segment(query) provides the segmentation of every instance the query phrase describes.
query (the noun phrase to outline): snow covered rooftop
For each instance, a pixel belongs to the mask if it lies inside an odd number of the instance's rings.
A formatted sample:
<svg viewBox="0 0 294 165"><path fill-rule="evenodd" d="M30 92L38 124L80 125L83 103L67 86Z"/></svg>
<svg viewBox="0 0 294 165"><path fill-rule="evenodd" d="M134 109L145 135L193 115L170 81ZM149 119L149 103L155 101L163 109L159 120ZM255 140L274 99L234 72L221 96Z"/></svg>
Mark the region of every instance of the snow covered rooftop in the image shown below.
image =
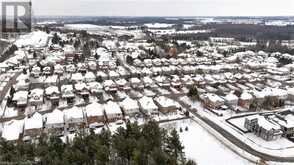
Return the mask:
<svg viewBox="0 0 294 165"><path fill-rule="evenodd" d="M104 114L104 107L100 104L96 102L94 102L86 106L86 113L88 117L95 116L103 116Z"/></svg>
<svg viewBox="0 0 294 165"><path fill-rule="evenodd" d="M66 120L79 119L84 118L84 113L82 109L75 106L71 108L63 111L64 112L65 120L68 121Z"/></svg>
<svg viewBox="0 0 294 165"><path fill-rule="evenodd" d="M156 97L154 100L159 104L160 104L161 107L179 107L179 104L175 101L171 99L164 96L158 96L160 97Z"/></svg>
<svg viewBox="0 0 294 165"><path fill-rule="evenodd" d="M50 86L46 88L45 91L46 95L53 95L51 94L55 93L59 94L60 93L58 87L56 86Z"/></svg>
<svg viewBox="0 0 294 165"><path fill-rule="evenodd" d="M104 103L104 108L107 115L110 114L120 114L122 113L120 108L118 104L112 101L108 101L105 105Z"/></svg>
<svg viewBox="0 0 294 165"><path fill-rule="evenodd" d="M250 100L254 97L247 91L243 91L243 92L240 97L242 100Z"/></svg>
<svg viewBox="0 0 294 165"><path fill-rule="evenodd" d="M4 123L2 134L2 137L7 140L18 140L19 138L19 136L22 132L23 134L24 120L11 120L11 121Z"/></svg>
<svg viewBox="0 0 294 165"><path fill-rule="evenodd" d="M151 97L143 96L145 97L142 97L139 101L139 102L142 108L143 107L145 109L158 109L158 108Z"/></svg>
<svg viewBox="0 0 294 165"><path fill-rule="evenodd" d="M41 114L37 112L33 114L30 118L28 117L27 116L24 120L24 130L37 129L41 129L43 126L43 118Z"/></svg>
<svg viewBox="0 0 294 165"><path fill-rule="evenodd" d="M57 109L54 110L50 113L46 114L46 124L60 124L64 123L64 116L63 112Z"/></svg>
<svg viewBox="0 0 294 165"><path fill-rule="evenodd" d="M139 109L139 106L137 101L132 99L128 97L124 99L120 104L122 108L126 110L131 109Z"/></svg>

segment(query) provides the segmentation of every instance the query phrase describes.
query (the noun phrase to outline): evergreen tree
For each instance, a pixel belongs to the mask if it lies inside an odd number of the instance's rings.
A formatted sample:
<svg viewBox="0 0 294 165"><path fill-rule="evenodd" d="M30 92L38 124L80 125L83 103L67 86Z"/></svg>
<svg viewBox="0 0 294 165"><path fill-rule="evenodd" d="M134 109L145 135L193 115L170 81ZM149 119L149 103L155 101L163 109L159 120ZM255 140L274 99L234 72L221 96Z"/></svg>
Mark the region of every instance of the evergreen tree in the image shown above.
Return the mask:
<svg viewBox="0 0 294 165"><path fill-rule="evenodd" d="M180 141L180 140L179 136L176 130L174 128L171 132L169 137L168 138L167 145L166 149L167 147L167 153L169 153L173 159L175 159L177 161L184 161L184 157L183 150L184 148Z"/></svg>
<svg viewBox="0 0 294 165"><path fill-rule="evenodd" d="M60 37L56 34L58 33L54 33L52 40L53 45L54 44L58 44L60 40Z"/></svg>
<svg viewBox="0 0 294 165"><path fill-rule="evenodd" d="M193 87L189 89L189 91L187 95L193 99L195 100L199 100L200 97L199 96L198 90L196 86L193 86Z"/></svg>

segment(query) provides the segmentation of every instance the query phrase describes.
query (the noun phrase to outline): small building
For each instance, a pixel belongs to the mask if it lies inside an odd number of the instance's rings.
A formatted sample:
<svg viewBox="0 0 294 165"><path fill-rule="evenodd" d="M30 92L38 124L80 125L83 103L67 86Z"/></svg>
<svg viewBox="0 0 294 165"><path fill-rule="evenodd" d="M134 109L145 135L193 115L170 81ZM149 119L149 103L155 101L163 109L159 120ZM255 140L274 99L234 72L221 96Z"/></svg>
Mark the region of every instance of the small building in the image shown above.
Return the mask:
<svg viewBox="0 0 294 165"><path fill-rule="evenodd" d="M288 96L288 95L287 91L279 88L269 88L269 87L264 89L261 91L265 94L266 98L265 101L267 101L266 105L267 107L265 108L270 108L268 109L284 106L284 104Z"/></svg>
<svg viewBox="0 0 294 165"><path fill-rule="evenodd" d="M44 114L45 128L46 132L52 135L61 136L64 134L64 130L65 124L64 116L63 112L57 109L54 109L52 112L45 115Z"/></svg>
<svg viewBox="0 0 294 165"><path fill-rule="evenodd" d="M144 88L144 84L143 83L139 78L134 77L130 79L131 87L133 87L135 89L140 89Z"/></svg>
<svg viewBox="0 0 294 165"><path fill-rule="evenodd" d="M158 107L154 102L152 98L150 97L145 96L140 99L139 100L139 105L140 109L144 114L151 115L157 115L159 114Z"/></svg>
<svg viewBox="0 0 294 165"><path fill-rule="evenodd" d="M7 122L6 122L3 124L2 137L3 138L6 140L11 141L15 141L19 140L21 135L23 134L24 124L24 120L12 120Z"/></svg>
<svg viewBox="0 0 294 165"><path fill-rule="evenodd" d="M41 68L37 66L34 66L31 71L31 76L35 78L38 78L40 76L41 72Z"/></svg>
<svg viewBox="0 0 294 165"><path fill-rule="evenodd" d="M120 75L115 71L111 70L110 72L109 70L108 76L109 74L109 79L115 79L119 78Z"/></svg>
<svg viewBox="0 0 294 165"><path fill-rule="evenodd" d="M17 107L23 107L27 106L28 100L28 91L18 91L14 94L13 99L13 100L11 101L16 102Z"/></svg>
<svg viewBox="0 0 294 165"><path fill-rule="evenodd" d="M76 83L74 86L75 90L76 93L84 97L88 97L90 93L89 92L89 88L87 84L79 82L80 83Z"/></svg>
<svg viewBox="0 0 294 165"><path fill-rule="evenodd" d="M155 83L154 82L149 76L143 77L143 80L142 80L145 87L153 87Z"/></svg>
<svg viewBox="0 0 294 165"><path fill-rule="evenodd" d="M43 104L44 102L44 90L39 88L35 88L37 89L34 89L30 91L29 100L30 105L39 106Z"/></svg>
<svg viewBox="0 0 294 165"><path fill-rule="evenodd" d="M225 101L224 99L217 95L212 93L206 93L208 94L204 94L200 95L200 99L201 99L203 103L206 108L218 109L222 106L224 105Z"/></svg>
<svg viewBox="0 0 294 165"><path fill-rule="evenodd" d="M102 80L100 81L105 80L108 78L108 77L106 73L102 71L98 71L96 75L98 79Z"/></svg>
<svg viewBox="0 0 294 165"><path fill-rule="evenodd" d="M139 113L139 108L138 101L135 100L128 97L126 97L120 104L121 107L125 114L128 115L132 116Z"/></svg>
<svg viewBox="0 0 294 165"><path fill-rule="evenodd" d="M107 118L108 122L114 122L120 120L124 119L123 118L123 115L121 110L118 104L112 101L108 101L105 105L104 103L104 108Z"/></svg>
<svg viewBox="0 0 294 165"><path fill-rule="evenodd" d="M251 104L253 100L253 96L247 91L243 91L243 93L241 95L238 103L240 107L242 107L246 109L249 109Z"/></svg>
<svg viewBox="0 0 294 165"><path fill-rule="evenodd" d="M53 72L52 71L51 67L47 66L48 67L44 67L43 72L43 74L47 76L52 75Z"/></svg>
<svg viewBox="0 0 294 165"><path fill-rule="evenodd" d="M294 88L288 88L287 90L288 96L288 100L293 101L294 101Z"/></svg>
<svg viewBox="0 0 294 165"><path fill-rule="evenodd" d="M156 104L158 107L160 112L164 113L165 114L175 114L180 107L180 105L175 101L171 99L164 96L159 96L154 99Z"/></svg>
<svg viewBox="0 0 294 165"><path fill-rule="evenodd" d="M78 63L77 66L77 71L84 74L87 72L87 65L84 63Z"/></svg>
<svg viewBox="0 0 294 165"><path fill-rule="evenodd" d="M53 105L58 105L60 96L60 92L57 86L50 86L45 89L45 94L48 100L49 99Z"/></svg>
<svg viewBox="0 0 294 165"><path fill-rule="evenodd" d="M27 90L29 89L30 81L28 74L22 74L17 77L15 86L16 90Z"/></svg>
<svg viewBox="0 0 294 165"><path fill-rule="evenodd" d="M88 124L90 128L94 128L96 127L103 126L105 121L104 111L104 107L100 104L96 102L95 101L94 103L87 105L85 109L86 114L87 118L87 124Z"/></svg>
<svg viewBox="0 0 294 165"><path fill-rule="evenodd" d="M84 81L84 78L82 74L80 73L73 73L71 76L71 81L75 83L76 83Z"/></svg>
<svg viewBox="0 0 294 165"><path fill-rule="evenodd" d="M71 108L63 111L64 113L65 123L67 127L67 129L71 132L73 132L81 128L84 128L86 123L84 113L82 109L75 106Z"/></svg>
<svg viewBox="0 0 294 165"><path fill-rule="evenodd" d="M102 93L103 91L103 87L101 83L97 82L90 82L92 83L88 83L89 89L92 94Z"/></svg>
<svg viewBox="0 0 294 165"><path fill-rule="evenodd" d="M225 101L229 106L233 106L234 107L238 106L238 102L239 98L232 92L231 92L224 97Z"/></svg>
<svg viewBox="0 0 294 165"><path fill-rule="evenodd" d="M73 87L72 85L62 85L61 88L62 98L67 100L68 105L69 104L73 104L75 96L74 92Z"/></svg>
<svg viewBox="0 0 294 165"><path fill-rule="evenodd" d="M123 78L116 80L115 82L120 90L130 90L131 89L130 84L130 83Z"/></svg>
<svg viewBox="0 0 294 165"><path fill-rule="evenodd" d="M76 66L72 64L68 65L66 65L65 68L66 72L71 73L75 73L76 71Z"/></svg>
<svg viewBox="0 0 294 165"><path fill-rule="evenodd" d="M105 90L105 91L116 92L117 90L117 84L115 84L113 80L106 80L103 82L103 86Z"/></svg>
<svg viewBox="0 0 294 165"><path fill-rule="evenodd" d="M87 83L96 81L96 77L94 73L92 72L87 72L85 75L85 80Z"/></svg>
<svg viewBox="0 0 294 165"><path fill-rule="evenodd" d="M49 76L45 79L44 84L45 87L53 86L57 86L59 82L59 80L58 75L53 75Z"/></svg>
<svg viewBox="0 0 294 165"><path fill-rule="evenodd" d="M60 75L62 75L64 72L64 67L62 65L58 64L54 66L54 73Z"/></svg>
<svg viewBox="0 0 294 165"><path fill-rule="evenodd" d="M26 117L24 120L24 137L26 136L31 137L35 137L39 135L41 135L43 127L43 118L41 114L37 112L35 113L30 117Z"/></svg>
<svg viewBox="0 0 294 165"><path fill-rule="evenodd" d="M89 60L88 65L89 70L94 71L98 70L97 69L97 63L94 61L90 61Z"/></svg>

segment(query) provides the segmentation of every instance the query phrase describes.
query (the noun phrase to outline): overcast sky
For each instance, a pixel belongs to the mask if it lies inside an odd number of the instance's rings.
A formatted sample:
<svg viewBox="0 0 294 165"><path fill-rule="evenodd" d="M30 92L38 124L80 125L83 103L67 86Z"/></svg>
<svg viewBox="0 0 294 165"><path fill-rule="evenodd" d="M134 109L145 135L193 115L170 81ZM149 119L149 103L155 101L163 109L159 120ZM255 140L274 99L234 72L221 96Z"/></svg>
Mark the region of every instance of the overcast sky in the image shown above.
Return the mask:
<svg viewBox="0 0 294 165"><path fill-rule="evenodd" d="M34 15L72 15L79 16L77 15L88 16L294 16L294 0L32 0L33 4Z"/></svg>

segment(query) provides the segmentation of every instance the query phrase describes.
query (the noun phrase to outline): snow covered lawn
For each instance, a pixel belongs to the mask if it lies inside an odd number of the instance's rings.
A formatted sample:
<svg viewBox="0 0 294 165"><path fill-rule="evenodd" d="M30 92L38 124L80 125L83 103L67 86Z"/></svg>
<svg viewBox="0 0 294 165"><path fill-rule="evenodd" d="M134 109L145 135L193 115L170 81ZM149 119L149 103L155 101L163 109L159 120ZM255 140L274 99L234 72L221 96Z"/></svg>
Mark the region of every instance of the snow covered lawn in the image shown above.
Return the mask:
<svg viewBox="0 0 294 165"><path fill-rule="evenodd" d="M172 128L176 128L180 135L182 142L185 147L185 151L187 158L195 160L198 164L203 165L250 165L253 164L238 155L229 149L223 144L219 142L216 138L206 131L206 130L196 123L190 120L180 120L180 121L165 123L160 126L170 129ZM182 133L180 133L180 128L184 129ZM188 125L188 131L185 131L185 129Z"/></svg>

